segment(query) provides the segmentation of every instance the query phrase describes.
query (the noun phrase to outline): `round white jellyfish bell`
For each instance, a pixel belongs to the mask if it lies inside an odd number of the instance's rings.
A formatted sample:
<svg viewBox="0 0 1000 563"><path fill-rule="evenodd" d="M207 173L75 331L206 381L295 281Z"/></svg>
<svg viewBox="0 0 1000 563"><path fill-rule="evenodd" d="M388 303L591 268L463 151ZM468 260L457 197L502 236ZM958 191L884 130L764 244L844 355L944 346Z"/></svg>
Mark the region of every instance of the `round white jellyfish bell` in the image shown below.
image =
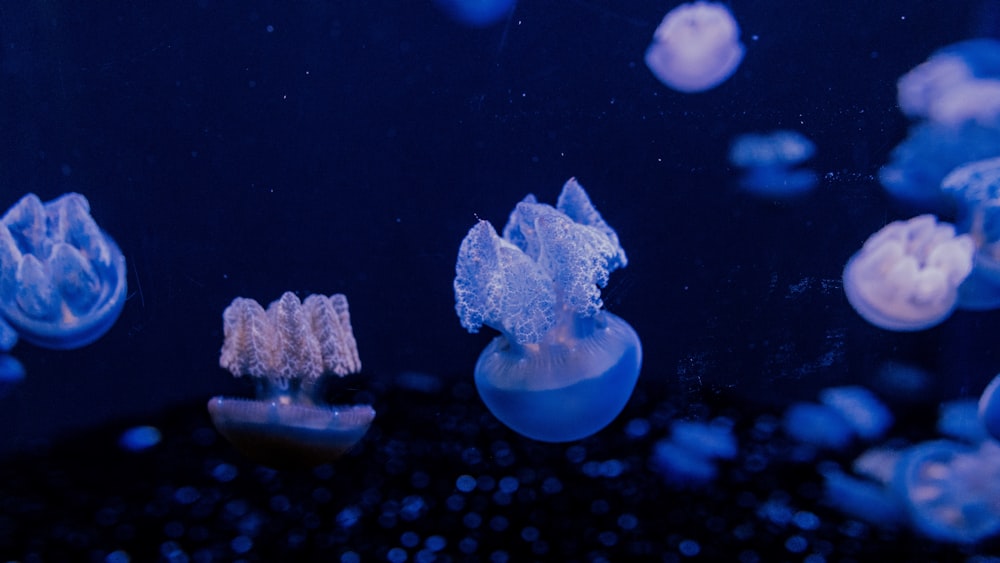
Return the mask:
<svg viewBox="0 0 1000 563"><path fill-rule="evenodd" d="M975 246L969 235L956 235L953 225L938 222L934 215L926 214L908 220L891 223L870 237L863 246L846 264L843 276L846 295L853 308L870 323L887 330L906 331L922 330L936 325L949 316L956 306L958 297L957 288L972 271Z"/></svg>

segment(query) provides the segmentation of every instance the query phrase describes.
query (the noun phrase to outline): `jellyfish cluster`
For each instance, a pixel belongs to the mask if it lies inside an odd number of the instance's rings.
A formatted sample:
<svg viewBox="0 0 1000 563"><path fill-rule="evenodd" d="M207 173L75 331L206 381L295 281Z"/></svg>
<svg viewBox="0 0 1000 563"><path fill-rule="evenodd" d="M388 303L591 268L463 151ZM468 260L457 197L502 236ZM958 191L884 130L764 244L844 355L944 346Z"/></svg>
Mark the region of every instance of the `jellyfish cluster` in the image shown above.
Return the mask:
<svg viewBox="0 0 1000 563"><path fill-rule="evenodd" d="M584 438L607 426L622 410L631 395L640 371L642 352L638 335L627 322L602 308L600 288L606 286L611 272L628 264L616 232L603 219L580 184L574 178L566 182L555 206L539 203L532 194L524 198L511 213L501 238L490 223L481 219L462 241L457 259L454 286L457 313L463 327L475 333L484 325L501 332L481 354L474 370L477 391L491 412L508 427L523 435L540 441L561 442Z"/></svg>
<svg viewBox="0 0 1000 563"><path fill-rule="evenodd" d="M912 206L935 212L888 225L868 239L861 250L851 258L844 271L844 287L851 305L870 323L889 330L923 330L944 321L954 309L989 310L1000 306L1000 229L996 217L1000 186L1000 41L980 38L944 47L898 81L899 108L915 121L908 138L893 150L891 161L882 168L879 179L890 195ZM954 216L954 225L939 219L938 215Z"/></svg>
<svg viewBox="0 0 1000 563"><path fill-rule="evenodd" d="M822 468L827 502L846 513L884 527L910 526L916 531L934 540L958 543L974 543L1000 534L1000 444L997 440L997 414L1000 410L1000 375L987 386L979 401L956 401L942 405L938 421L938 430L943 437L906 446L885 445L870 448L853 462L853 474L831 465Z"/></svg>
<svg viewBox="0 0 1000 563"><path fill-rule="evenodd" d="M714 88L724 82L736 71L744 56L745 48L739 40L740 29L729 9L720 3L698 1L679 5L666 14L654 33L653 40L645 54L646 65L661 83L677 91L685 93L701 92Z"/></svg>
<svg viewBox="0 0 1000 563"><path fill-rule="evenodd" d="M748 192L761 196L782 198L796 196L810 191L817 183L818 179L814 171L806 169L799 169L795 167L813 156L816 149L814 143L798 132L787 130L780 130L763 134L754 133L742 135L736 138L730 147L729 158L730 163L745 171L739 185Z"/></svg>
<svg viewBox="0 0 1000 563"><path fill-rule="evenodd" d="M375 411L368 405L334 406L325 404L323 390L324 376L331 374L341 377L361 371L361 364L351 324L347 298L343 295L311 295L302 301L293 293L287 292L265 309L253 299L236 297L223 313L224 342L219 364L237 377L251 376L257 384L257 399L214 397L208 402L208 410L218 431L249 457L270 466L291 467L316 465L337 459L361 439L374 419Z"/></svg>

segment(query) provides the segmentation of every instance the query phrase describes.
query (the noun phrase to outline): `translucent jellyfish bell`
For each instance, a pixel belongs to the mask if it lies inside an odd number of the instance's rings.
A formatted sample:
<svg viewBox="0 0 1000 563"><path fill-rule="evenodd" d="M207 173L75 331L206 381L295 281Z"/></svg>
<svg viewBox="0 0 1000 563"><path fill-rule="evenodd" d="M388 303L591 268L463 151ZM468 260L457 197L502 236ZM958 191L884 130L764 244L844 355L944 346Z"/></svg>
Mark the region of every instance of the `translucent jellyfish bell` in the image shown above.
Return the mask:
<svg viewBox="0 0 1000 563"><path fill-rule="evenodd" d="M972 270L974 247L972 239L967 235L956 236L953 226L945 223L938 223L933 215L922 215L906 221L898 221L891 223L870 237L861 249L848 261L843 274L845 292L850 303L859 314L872 324L888 330L909 331L923 330L939 323L949 316L956 306L958 297L957 288Z"/></svg>
<svg viewBox="0 0 1000 563"><path fill-rule="evenodd" d="M768 134L745 134L736 138L730 148L729 159L732 164L747 171L740 182L741 186L749 191L760 195L776 197L786 197L805 193L817 184L817 175L812 170L800 170L793 168L815 155L815 145L808 139L795 131L779 130Z"/></svg>
<svg viewBox="0 0 1000 563"><path fill-rule="evenodd" d="M33 194L26 195L6 212L0 222L0 313L22 338L36 345L57 349L71 349L89 344L107 332L117 319L123 307L127 289L124 257L112 238L99 228L90 215L89 202L80 194L70 193L44 204Z"/></svg>
<svg viewBox="0 0 1000 563"><path fill-rule="evenodd" d="M357 443L366 432L375 416L374 410L368 405L334 406L324 404L321 395L322 378L331 373L341 377L359 371L361 366L351 325L346 297L340 294L330 296L310 295L302 303L292 292L287 292L265 310L253 299L236 298L223 313L225 341L221 352L220 365L237 377L248 375L257 381L257 400L214 397L208 402L208 409L217 430L248 457L264 464L276 467L312 466L335 460Z"/></svg>
<svg viewBox="0 0 1000 563"><path fill-rule="evenodd" d="M668 12L654 33L653 41L646 51L645 62L654 75L665 85L680 92L690 93L704 91L718 86L733 74L744 56L744 47L739 41L740 28L729 10L721 4L699 1L680 5Z"/></svg>
<svg viewBox="0 0 1000 563"><path fill-rule="evenodd" d="M637 334L626 321L601 309L600 288L606 285L611 271L628 263L615 231L605 223L576 179L570 179L564 186L556 208L539 203L529 194L513 211L501 238L487 221L479 221L460 244L454 284L457 313L464 327L474 333L484 324L501 332L481 354L475 368L476 387L487 406L504 424L523 435L540 441L561 442L587 437L609 424L623 409L634 388L641 366L641 345Z"/></svg>
<svg viewBox="0 0 1000 563"><path fill-rule="evenodd" d="M969 232L977 246L975 266L971 274L959 288L959 308L974 310L987 310L1000 307L1000 156L968 163L953 170L942 180L941 191L958 203L961 229Z"/></svg>

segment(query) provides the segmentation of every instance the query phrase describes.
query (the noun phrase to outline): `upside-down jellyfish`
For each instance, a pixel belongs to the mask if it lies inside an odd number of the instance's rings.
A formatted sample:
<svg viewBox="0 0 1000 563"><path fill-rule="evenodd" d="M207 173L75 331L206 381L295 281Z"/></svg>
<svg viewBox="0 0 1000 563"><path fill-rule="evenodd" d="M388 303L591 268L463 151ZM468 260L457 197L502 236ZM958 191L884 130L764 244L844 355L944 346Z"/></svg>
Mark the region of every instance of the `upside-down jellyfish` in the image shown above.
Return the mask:
<svg viewBox="0 0 1000 563"><path fill-rule="evenodd" d="M817 182L817 175L811 170L794 169L794 167L812 157L815 152L815 146L811 141L795 131L779 130L768 134L747 134L737 137L730 148L729 159L732 164L746 170L745 174L739 182L742 187L755 194L774 197L786 197L801 194L813 188Z"/></svg>
<svg viewBox="0 0 1000 563"><path fill-rule="evenodd" d="M512 9L517 0L434 0L450 17L461 23L474 27L483 27L491 25L503 19Z"/></svg>
<svg viewBox="0 0 1000 563"><path fill-rule="evenodd" d="M853 308L870 323L888 330L907 331L923 330L939 323L949 316L956 306L958 298L957 288L972 270L974 243L968 235L956 235L952 225L938 222L933 215L922 215L906 221L895 221L871 236L845 266L843 277L846 295Z"/></svg>
<svg viewBox="0 0 1000 563"><path fill-rule="evenodd" d="M977 39L958 43L939 49L929 59L906 74L898 81L898 101L903 112L916 121L908 137L893 150L890 162L880 170L880 181L889 193L899 199L928 210L945 211L949 203L939 191L941 180L954 168L968 162L1000 155L1000 41L989 39Z"/></svg>
<svg viewBox="0 0 1000 563"><path fill-rule="evenodd" d="M653 74L665 85L678 91L687 93L700 92L716 87L732 75L743 59L745 48L739 41L739 26L728 9L721 4L699 1L680 5L668 12L654 33L653 41L646 51L645 62Z"/></svg>
<svg viewBox="0 0 1000 563"><path fill-rule="evenodd" d="M237 377L249 374L257 384L257 400L214 397L208 402L208 410L217 429L244 454L258 462L273 466L310 466L335 460L357 443L366 432L376 414L369 405L333 406L325 404L321 395L323 377L331 373L341 377L360 371L361 365L351 325L346 297L340 294L328 296L311 295L301 302L292 292L286 292L265 311L254 299L236 298L223 313L225 339L220 356L220 365Z"/></svg>
<svg viewBox="0 0 1000 563"><path fill-rule="evenodd" d="M0 313L22 338L36 345L57 349L73 349L89 344L107 332L117 319L124 305L127 287L124 257L112 238L99 228L91 216L89 204L85 197L76 193L69 193L43 204L35 194L26 195L6 212L0 222Z"/></svg>
<svg viewBox="0 0 1000 563"><path fill-rule="evenodd" d="M1000 156L965 164L951 171L943 180L941 186L942 193L952 198L958 205L960 230L968 232L977 245L975 266L971 274L959 288L959 308L974 310L987 310L1000 307Z"/></svg>
<svg viewBox="0 0 1000 563"><path fill-rule="evenodd" d="M571 178L564 186L556 207L538 203L530 194L512 212L501 238L488 221L479 221L461 242L454 281L456 311L464 328L475 333L484 324L501 332L482 352L475 368L475 382L480 395L491 412L510 428L532 439L554 442L575 440L591 435L609 424L623 409L634 388L641 366L641 344L630 324L603 309L599 289L607 284L610 272L628 263L615 231L602 218L577 180Z"/></svg>

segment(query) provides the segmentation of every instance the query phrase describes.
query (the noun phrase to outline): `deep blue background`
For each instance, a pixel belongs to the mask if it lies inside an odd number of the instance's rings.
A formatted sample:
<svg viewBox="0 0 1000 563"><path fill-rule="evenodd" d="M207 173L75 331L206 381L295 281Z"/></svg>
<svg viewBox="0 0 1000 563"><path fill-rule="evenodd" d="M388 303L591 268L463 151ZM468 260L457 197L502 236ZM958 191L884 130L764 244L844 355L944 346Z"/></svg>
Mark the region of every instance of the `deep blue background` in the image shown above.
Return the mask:
<svg viewBox="0 0 1000 563"><path fill-rule="evenodd" d="M641 60L653 31L671 5L650 1L521 0L510 18L488 29L466 30L442 15L432 2L310 1L89 2L80 0L0 4L0 208L32 190L46 200L70 190L86 194L98 223L116 239L128 258L130 299L112 332L85 349L59 353L21 344L13 351L29 370L26 382L0 403L0 449L12 449L109 419L142 416L221 393L246 394L250 389L218 367L222 310L237 295L267 303L286 291L348 294L366 377L388 380L408 369L466 379L489 335L468 336L455 318L451 286L458 243L479 216L501 226L513 205L530 191L551 203L565 179L576 175L620 237L631 264L613 275L605 294L606 306L636 327L646 347L640 390L654 396L728 389L750 401L779 401L833 383L868 380L886 358L914 362L941 375L941 397L977 393L1000 366L989 337L999 325L993 314L958 314L939 329L916 335L890 334L867 325L850 310L839 284L841 267L867 236L889 221L912 214L888 202L874 176L908 126L895 105L895 80L940 46L975 35L996 33L997 2L791 2L734 2L748 54L735 76L710 93L679 95L658 83ZM819 155L810 163L824 179L817 191L801 202L761 201L739 191L725 154L735 134L793 128L817 142Z"/></svg>

